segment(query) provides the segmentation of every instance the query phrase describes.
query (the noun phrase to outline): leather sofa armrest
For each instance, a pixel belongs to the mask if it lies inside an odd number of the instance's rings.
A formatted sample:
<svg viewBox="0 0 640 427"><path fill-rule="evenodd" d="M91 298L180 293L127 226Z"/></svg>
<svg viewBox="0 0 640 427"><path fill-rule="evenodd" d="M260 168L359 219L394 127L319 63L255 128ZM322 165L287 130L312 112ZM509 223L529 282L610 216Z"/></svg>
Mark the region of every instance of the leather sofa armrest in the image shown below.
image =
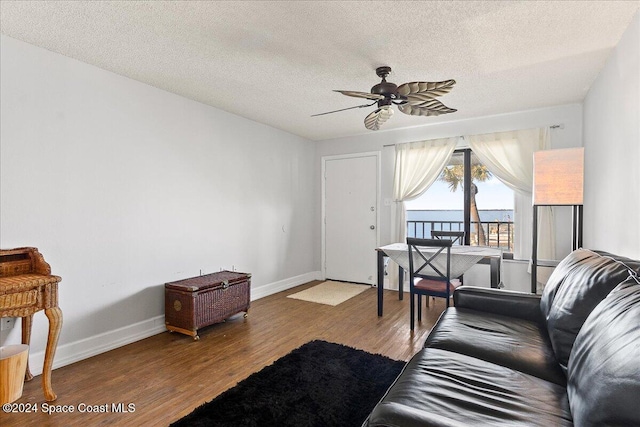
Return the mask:
<svg viewBox="0 0 640 427"><path fill-rule="evenodd" d="M455 290L454 295L454 304L456 308L465 308L533 321L542 323L543 319L540 307L540 295L526 293L520 292L467 286L463 286Z"/></svg>

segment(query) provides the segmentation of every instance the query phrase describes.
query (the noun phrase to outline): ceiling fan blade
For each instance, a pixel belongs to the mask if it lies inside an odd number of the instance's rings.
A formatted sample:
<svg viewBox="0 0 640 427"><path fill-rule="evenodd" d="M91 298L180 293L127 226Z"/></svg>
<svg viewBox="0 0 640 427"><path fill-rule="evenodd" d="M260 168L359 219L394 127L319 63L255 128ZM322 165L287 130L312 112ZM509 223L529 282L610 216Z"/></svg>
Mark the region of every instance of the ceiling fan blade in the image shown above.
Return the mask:
<svg viewBox="0 0 640 427"><path fill-rule="evenodd" d="M420 95L432 98L449 93L455 84L455 80L454 79L438 82L415 82L405 83L399 86L397 90L398 95L404 96L408 97L412 95Z"/></svg>
<svg viewBox="0 0 640 427"><path fill-rule="evenodd" d="M366 92L351 91L335 90L333 91L338 92L344 95L355 97L364 98L372 100L381 100L385 98L383 95L378 94L374 94Z"/></svg>
<svg viewBox="0 0 640 427"><path fill-rule="evenodd" d="M370 130L379 130L380 126L388 120L393 114L393 110L388 106L379 108L368 115L367 116L364 121L366 128Z"/></svg>
<svg viewBox="0 0 640 427"><path fill-rule="evenodd" d="M415 94L410 94L405 97L405 102L402 102L402 104L409 104L413 106L421 107L430 105L431 102L437 99L428 94L422 93L417 93Z"/></svg>
<svg viewBox="0 0 640 427"><path fill-rule="evenodd" d="M378 102L377 101L370 104L366 104L352 107L349 107L337 110L311 115L311 117L319 116L333 113L348 110L358 108L362 108L371 106L376 104Z"/></svg>
<svg viewBox="0 0 640 427"><path fill-rule="evenodd" d="M447 107L438 100L436 99L429 99L424 101L420 101L417 105L410 102L398 105L399 110L405 114L417 116L436 116L441 114L452 113L458 110Z"/></svg>

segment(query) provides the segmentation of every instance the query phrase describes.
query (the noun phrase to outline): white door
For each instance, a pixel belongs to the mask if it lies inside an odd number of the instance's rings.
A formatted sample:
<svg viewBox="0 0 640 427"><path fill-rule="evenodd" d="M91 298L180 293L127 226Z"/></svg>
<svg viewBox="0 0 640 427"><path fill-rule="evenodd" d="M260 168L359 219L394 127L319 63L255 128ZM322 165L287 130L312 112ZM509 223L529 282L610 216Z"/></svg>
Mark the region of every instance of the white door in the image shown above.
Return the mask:
<svg viewBox="0 0 640 427"><path fill-rule="evenodd" d="M377 153L363 155L324 159L324 212L325 216L324 233L325 243L324 247L325 275L327 279L374 284L376 279L376 249L378 240L378 170L379 158Z"/></svg>

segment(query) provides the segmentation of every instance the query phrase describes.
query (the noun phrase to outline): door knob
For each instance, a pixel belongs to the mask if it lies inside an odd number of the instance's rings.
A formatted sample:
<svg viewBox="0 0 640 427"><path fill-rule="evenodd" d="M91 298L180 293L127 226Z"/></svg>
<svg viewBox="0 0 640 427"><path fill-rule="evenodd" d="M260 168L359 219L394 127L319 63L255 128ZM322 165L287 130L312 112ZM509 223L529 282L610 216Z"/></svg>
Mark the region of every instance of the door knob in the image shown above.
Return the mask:
<svg viewBox="0 0 640 427"><path fill-rule="evenodd" d="M375 225L371 225L370 228L372 230L376 229L375 228Z"/></svg>

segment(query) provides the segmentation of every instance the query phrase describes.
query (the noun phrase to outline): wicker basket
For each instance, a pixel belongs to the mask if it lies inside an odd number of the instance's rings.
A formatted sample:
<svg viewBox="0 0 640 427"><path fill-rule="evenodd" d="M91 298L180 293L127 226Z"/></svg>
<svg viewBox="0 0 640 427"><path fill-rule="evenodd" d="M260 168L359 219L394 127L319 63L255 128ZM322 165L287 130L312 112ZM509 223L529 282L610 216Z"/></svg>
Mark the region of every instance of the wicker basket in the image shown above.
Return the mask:
<svg viewBox="0 0 640 427"><path fill-rule="evenodd" d="M168 330L182 333L193 337L198 340L198 329L220 322L233 315L245 311L245 317L250 305L250 274L227 271L222 271L217 273L191 278L165 284L165 322Z"/></svg>

